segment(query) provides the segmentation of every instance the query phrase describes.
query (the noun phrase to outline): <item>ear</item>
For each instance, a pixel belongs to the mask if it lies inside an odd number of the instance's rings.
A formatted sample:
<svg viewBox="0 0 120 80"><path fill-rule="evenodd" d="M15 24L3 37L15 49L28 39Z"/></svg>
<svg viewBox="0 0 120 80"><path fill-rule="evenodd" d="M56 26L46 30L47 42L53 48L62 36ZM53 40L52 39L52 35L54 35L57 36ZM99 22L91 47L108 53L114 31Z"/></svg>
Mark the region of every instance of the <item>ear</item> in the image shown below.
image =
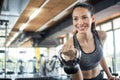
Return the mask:
<svg viewBox="0 0 120 80"><path fill-rule="evenodd" d="M95 22L95 16L93 14L92 18L92 22Z"/></svg>

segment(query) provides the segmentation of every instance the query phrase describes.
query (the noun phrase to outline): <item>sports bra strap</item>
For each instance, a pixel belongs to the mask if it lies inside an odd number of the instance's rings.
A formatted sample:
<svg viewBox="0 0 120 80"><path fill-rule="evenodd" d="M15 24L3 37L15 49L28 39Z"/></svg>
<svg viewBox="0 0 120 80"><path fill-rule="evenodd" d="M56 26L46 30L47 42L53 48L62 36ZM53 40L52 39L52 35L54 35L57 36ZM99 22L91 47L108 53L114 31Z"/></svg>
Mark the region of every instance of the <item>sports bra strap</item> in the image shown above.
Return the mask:
<svg viewBox="0 0 120 80"><path fill-rule="evenodd" d="M93 32L95 34L99 41L102 47L102 44L99 37L98 33L95 29Z"/></svg>
<svg viewBox="0 0 120 80"><path fill-rule="evenodd" d="M74 47L79 50L79 44L76 37L76 32L73 36Z"/></svg>

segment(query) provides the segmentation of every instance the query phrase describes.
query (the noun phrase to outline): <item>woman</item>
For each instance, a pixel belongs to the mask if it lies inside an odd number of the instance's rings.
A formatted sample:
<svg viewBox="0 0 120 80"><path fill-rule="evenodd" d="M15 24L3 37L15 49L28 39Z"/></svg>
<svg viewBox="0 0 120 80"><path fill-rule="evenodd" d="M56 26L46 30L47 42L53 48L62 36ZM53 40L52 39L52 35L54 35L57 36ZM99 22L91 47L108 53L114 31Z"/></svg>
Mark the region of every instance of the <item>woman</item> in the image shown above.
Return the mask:
<svg viewBox="0 0 120 80"><path fill-rule="evenodd" d="M104 70L107 75L108 79L109 80L118 80L114 77L112 76L108 68L104 58L103 55L103 51L102 47L105 41L106 37L106 33L103 31L98 31L94 30L95 24L94 26L95 19L94 14L94 10L92 6L90 4L86 3L77 3L73 8L72 16L73 24L75 31L75 32L72 38L71 38L66 42L62 48L62 52L64 55L65 61L74 60L76 52L76 47L81 53L81 57L78 63L79 63L79 68L77 72L71 75L72 80L102 80L103 78L101 73L98 67L99 65L99 63Z"/></svg>

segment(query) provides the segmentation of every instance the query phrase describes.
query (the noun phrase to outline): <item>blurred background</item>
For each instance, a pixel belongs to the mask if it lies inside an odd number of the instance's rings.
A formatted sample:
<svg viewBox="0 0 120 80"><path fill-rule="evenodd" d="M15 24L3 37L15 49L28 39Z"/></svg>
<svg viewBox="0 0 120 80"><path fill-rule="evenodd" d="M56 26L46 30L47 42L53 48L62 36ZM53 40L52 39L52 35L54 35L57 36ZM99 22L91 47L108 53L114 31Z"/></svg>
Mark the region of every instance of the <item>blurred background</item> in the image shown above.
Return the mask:
<svg viewBox="0 0 120 80"><path fill-rule="evenodd" d="M107 39L104 46L104 55L106 59L108 66L112 69L112 73L116 73L120 74L120 36L119 38L120 30L120 1L118 0L0 0L0 7L1 11L0 18L0 78L10 78L12 79L25 77L29 77L33 78L38 77L52 77L52 80L56 79L61 80L69 80L69 75L65 74L62 68L57 56L59 51L64 43L68 40L68 38L72 36L72 28L73 28L71 16L71 9L74 5L80 1L83 2L88 2L94 6L95 7L96 27L97 30L103 30L107 32Z"/></svg>

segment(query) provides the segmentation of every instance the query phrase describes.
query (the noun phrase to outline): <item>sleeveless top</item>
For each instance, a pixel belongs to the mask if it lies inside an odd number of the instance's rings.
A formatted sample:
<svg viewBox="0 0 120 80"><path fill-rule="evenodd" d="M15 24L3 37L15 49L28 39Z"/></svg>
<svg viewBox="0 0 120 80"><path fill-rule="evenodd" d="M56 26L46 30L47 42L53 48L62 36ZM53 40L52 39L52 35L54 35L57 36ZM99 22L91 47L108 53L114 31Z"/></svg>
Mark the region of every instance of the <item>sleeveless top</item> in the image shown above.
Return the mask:
<svg viewBox="0 0 120 80"><path fill-rule="evenodd" d="M93 31L93 33L92 31L93 35L95 47L94 51L90 53L86 54L82 49L76 37L76 33L73 37L74 45L74 47L81 51L81 57L79 63L81 70L85 71L88 70L92 69L98 66L99 62L103 56L103 54L102 45L99 39L97 31Z"/></svg>

